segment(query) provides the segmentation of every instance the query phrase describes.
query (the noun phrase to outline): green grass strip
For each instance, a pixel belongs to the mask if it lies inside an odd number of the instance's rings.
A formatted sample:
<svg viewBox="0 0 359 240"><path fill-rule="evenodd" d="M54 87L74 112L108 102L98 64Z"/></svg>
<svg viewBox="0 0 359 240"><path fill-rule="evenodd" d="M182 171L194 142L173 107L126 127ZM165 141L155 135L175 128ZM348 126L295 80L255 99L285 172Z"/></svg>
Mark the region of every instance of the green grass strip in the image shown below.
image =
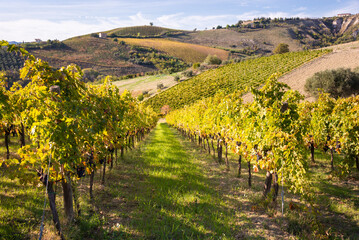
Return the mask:
<svg viewBox="0 0 359 240"><path fill-rule="evenodd" d="M223 197L216 187L205 173L206 171L195 157L190 155L175 131L169 127L166 123L160 123L150 136L150 138L142 149L143 151L141 168L145 177L145 181L136 184L137 188L135 200L139 205L130 216L132 220L131 226L140 236L151 239L234 239L235 227L235 212L228 207Z"/></svg>

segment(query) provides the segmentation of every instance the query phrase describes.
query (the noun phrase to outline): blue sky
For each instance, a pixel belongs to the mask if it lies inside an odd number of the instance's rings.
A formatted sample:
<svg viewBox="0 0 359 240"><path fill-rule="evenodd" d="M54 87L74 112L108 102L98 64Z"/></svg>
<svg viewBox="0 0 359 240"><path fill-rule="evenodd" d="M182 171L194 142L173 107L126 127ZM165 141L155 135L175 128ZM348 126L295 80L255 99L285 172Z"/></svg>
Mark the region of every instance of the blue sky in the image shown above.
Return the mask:
<svg viewBox="0 0 359 240"><path fill-rule="evenodd" d="M359 13L359 0L230 0L163 0L152 1L138 0L126 1L120 0L116 1L112 0L99 1L89 0L85 1L81 0L18 0L10 1L0 0L0 40L17 41L33 41L36 37L43 40L52 39L63 40L74 36L113 29L118 27L142 25L147 25L151 22L158 26L189 30L196 28L201 30L219 25L233 24L240 20L248 20L257 17L316 17L333 16L339 13Z"/></svg>

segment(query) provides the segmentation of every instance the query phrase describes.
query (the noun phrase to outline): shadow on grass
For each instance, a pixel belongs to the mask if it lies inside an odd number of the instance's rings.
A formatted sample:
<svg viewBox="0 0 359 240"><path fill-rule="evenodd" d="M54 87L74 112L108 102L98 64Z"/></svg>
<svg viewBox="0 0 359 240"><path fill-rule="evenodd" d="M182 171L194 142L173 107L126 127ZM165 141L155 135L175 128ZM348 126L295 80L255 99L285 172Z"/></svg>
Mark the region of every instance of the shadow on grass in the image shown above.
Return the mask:
<svg viewBox="0 0 359 240"><path fill-rule="evenodd" d="M30 239L30 233L34 227L40 224L43 207L43 199L39 193L39 191L31 186L23 186L14 181L9 181L5 176L0 179L0 239Z"/></svg>
<svg viewBox="0 0 359 240"><path fill-rule="evenodd" d="M233 239L240 230L235 224L236 220L236 210L226 205L227 197L218 191L218 183L208 178L199 162L195 162L179 141L177 136L167 125L162 123L152 132L140 151L135 151L132 156L128 156L124 159L125 164L120 165L112 172L107 181L110 184L98 192L96 202L101 203L100 210L106 217L107 234L115 239L195 239L228 238Z"/></svg>

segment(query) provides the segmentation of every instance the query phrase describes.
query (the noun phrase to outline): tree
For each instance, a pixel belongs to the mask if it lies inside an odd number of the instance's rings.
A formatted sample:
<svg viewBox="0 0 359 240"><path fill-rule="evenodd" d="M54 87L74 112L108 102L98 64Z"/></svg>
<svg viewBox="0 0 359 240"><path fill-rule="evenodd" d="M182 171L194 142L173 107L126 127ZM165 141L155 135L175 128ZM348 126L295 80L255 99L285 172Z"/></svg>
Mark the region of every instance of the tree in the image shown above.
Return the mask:
<svg viewBox="0 0 359 240"><path fill-rule="evenodd" d="M320 72L316 73L311 77L306 80L305 89L309 93L314 96L317 97L320 92L321 91L317 89L322 89L323 92L329 93L332 97L336 98L341 97L347 97L351 95L359 92L359 73L354 72L349 69L340 68L340 69L331 70L327 70Z"/></svg>
<svg viewBox="0 0 359 240"><path fill-rule="evenodd" d="M138 95L137 99L140 101L143 101L144 98L143 94L139 94L141 95Z"/></svg>
<svg viewBox="0 0 359 240"><path fill-rule="evenodd" d="M210 64L213 65L220 65L222 62L222 60L215 55L208 55L204 61L204 63Z"/></svg>
<svg viewBox="0 0 359 240"><path fill-rule="evenodd" d="M280 54L289 52L289 45L284 43L280 43L274 50L273 53L276 54Z"/></svg>
<svg viewBox="0 0 359 240"><path fill-rule="evenodd" d="M153 26L153 22L150 22L150 26Z"/></svg>
<svg viewBox="0 0 359 240"><path fill-rule="evenodd" d="M180 77L181 76L177 75L175 76L174 77L174 81L179 82L180 81Z"/></svg>

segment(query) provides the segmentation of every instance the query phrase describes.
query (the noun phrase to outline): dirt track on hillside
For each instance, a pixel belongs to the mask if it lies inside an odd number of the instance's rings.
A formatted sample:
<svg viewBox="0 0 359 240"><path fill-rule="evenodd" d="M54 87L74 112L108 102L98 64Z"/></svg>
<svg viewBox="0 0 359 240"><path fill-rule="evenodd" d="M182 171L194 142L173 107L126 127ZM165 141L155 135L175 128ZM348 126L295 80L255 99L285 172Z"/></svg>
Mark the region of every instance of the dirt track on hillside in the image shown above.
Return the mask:
<svg viewBox="0 0 359 240"><path fill-rule="evenodd" d="M132 92L132 95L136 97L137 96L143 92L144 90L148 91L150 95L156 94L157 92L157 84L161 83L164 85L165 89L172 87L172 86L177 84L177 83L174 79L174 77L170 75L166 75L166 76L156 78L153 76L146 76L144 77L125 80L117 81L113 84L119 88L121 92L125 90L126 89Z"/></svg>
<svg viewBox="0 0 359 240"><path fill-rule="evenodd" d="M317 72L327 70L341 68L349 68L353 69L359 66L359 41L354 42L330 47L327 47L333 49L333 52L324 56L307 63L283 76L278 80L289 85L291 89L296 90L303 94L308 101L313 101L315 98L311 97L305 92L304 87L306 79L312 76ZM250 93L243 96L243 100L246 102L252 101L252 97Z"/></svg>

